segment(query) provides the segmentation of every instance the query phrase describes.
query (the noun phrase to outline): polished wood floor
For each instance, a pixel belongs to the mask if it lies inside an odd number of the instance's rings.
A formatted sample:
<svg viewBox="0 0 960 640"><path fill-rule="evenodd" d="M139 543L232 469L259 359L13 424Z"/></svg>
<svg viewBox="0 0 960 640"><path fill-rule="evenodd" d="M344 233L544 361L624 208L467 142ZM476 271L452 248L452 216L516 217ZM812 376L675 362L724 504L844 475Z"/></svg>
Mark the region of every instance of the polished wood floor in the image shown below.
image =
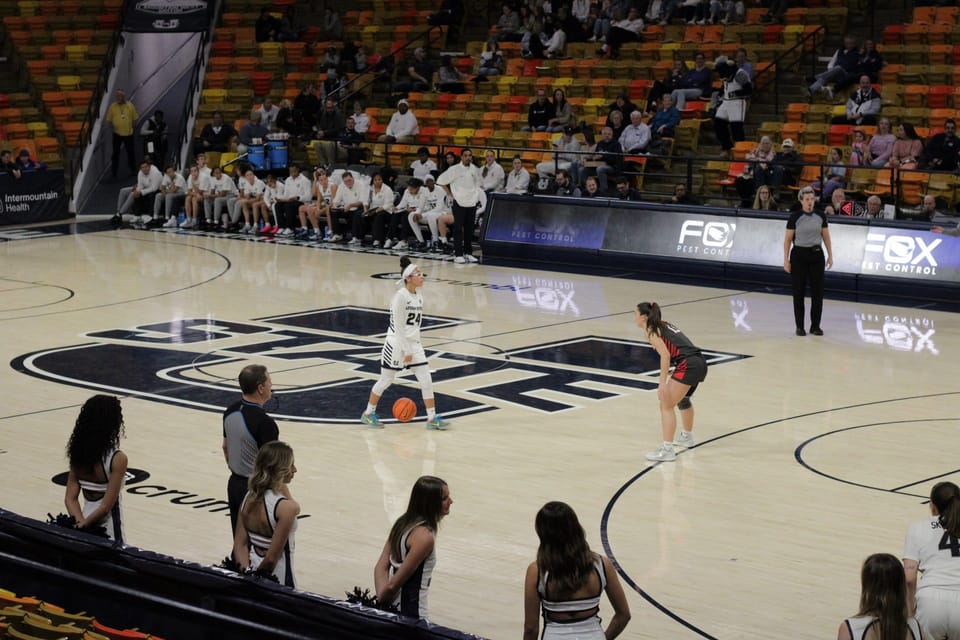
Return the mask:
<svg viewBox="0 0 960 640"><path fill-rule="evenodd" d="M784 295L427 260L425 344L430 351L439 408L455 423L451 432L428 432L421 421L373 432L356 423L376 370L387 305L395 287L398 256L173 233L123 230L70 234L3 231L0 244L0 315L5 397L0 423L0 474L9 481L2 507L39 519L61 510L63 489L51 480L66 469L64 447L81 403L96 390L122 395L130 466L141 471L123 496L129 543L198 562L215 563L230 550L229 522L217 501L226 497L219 409L236 396L235 375L246 362L263 362L273 371L281 436L295 447L299 471L291 487L305 514L296 536L296 572L303 589L337 597L355 585L372 586L372 569L391 521L400 513L415 477L428 472L447 479L455 503L441 530L430 604L432 621L496 639L521 637L523 571L536 552L533 517L543 502L557 498L574 505L596 550L606 550L620 567L634 615L624 638L825 638L857 607L859 565L873 551L900 553L907 524L927 514L923 499L936 477L960 481L960 401L957 382L960 316L944 312L828 300L822 338L793 336L790 299ZM660 442L654 360L633 323L632 309L639 300L655 300L712 358L709 376L695 396L697 446L671 463L648 465L643 456ZM400 386L395 395L420 396L412 386Z"/></svg>

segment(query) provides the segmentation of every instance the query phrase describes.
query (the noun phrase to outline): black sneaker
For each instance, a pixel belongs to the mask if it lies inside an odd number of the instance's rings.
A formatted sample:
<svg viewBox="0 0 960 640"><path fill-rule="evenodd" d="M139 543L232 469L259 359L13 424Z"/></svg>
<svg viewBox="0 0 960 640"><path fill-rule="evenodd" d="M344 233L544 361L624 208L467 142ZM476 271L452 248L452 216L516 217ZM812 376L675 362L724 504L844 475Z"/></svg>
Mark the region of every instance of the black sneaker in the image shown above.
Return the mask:
<svg viewBox="0 0 960 640"><path fill-rule="evenodd" d="M118 214L111 217L110 222L111 226L116 229L121 227L123 223L122 217Z"/></svg>

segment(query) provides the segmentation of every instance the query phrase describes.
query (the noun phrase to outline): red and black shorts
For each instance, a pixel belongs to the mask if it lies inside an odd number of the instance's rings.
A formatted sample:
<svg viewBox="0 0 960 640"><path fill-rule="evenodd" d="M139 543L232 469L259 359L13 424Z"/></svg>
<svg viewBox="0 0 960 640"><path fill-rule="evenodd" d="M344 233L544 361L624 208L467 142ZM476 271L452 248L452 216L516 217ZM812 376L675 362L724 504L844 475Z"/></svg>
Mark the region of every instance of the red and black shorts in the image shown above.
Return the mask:
<svg viewBox="0 0 960 640"><path fill-rule="evenodd" d="M685 397L691 397L699 384L706 378L707 372L707 364L705 359L700 355L696 355L687 357L676 364L671 376L675 381L691 386Z"/></svg>

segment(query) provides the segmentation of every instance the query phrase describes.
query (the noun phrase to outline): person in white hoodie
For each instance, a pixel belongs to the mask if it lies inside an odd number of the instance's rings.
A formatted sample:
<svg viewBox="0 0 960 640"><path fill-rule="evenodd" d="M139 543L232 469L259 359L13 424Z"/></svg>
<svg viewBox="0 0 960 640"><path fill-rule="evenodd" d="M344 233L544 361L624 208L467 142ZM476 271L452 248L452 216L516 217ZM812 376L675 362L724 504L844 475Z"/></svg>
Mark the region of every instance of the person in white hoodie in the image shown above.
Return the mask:
<svg viewBox="0 0 960 640"><path fill-rule="evenodd" d="M168 165L165 169L165 173L161 181L160 192L154 200L154 218L159 220L166 216L165 228L175 228L178 223L178 208L184 204L186 195L186 181L182 175L178 173L173 165Z"/></svg>
<svg viewBox="0 0 960 640"><path fill-rule="evenodd" d="M228 214L231 210L238 194L237 186L229 175L223 173L221 167L214 167L207 183L207 190L204 201L206 221L215 223L220 222L222 230L226 230L228 226Z"/></svg>
<svg viewBox="0 0 960 640"><path fill-rule="evenodd" d="M122 216L132 213L136 216L133 224L145 226L151 222L154 199L159 191L162 182L163 176L159 169L146 160L140 163L140 170L137 174L137 184L132 187L121 188L118 198L117 212L112 220L115 227L122 223Z"/></svg>

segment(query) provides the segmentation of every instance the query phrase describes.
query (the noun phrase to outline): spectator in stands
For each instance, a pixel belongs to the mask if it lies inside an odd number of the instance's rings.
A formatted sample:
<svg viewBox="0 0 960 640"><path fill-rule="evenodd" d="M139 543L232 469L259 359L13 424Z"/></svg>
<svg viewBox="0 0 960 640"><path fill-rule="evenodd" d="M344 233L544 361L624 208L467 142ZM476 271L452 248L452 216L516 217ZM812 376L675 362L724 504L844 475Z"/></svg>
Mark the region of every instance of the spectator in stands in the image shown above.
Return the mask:
<svg viewBox="0 0 960 640"><path fill-rule="evenodd" d="M201 178L198 165L193 165L190 169L186 182L185 191L185 201L184 205L185 217L184 221L178 226L183 229L188 229L198 227L203 201L203 195L207 188L205 183L206 179Z"/></svg>
<svg viewBox="0 0 960 640"><path fill-rule="evenodd" d="M703 204L701 201L688 191L686 185L682 183L675 184L675 186L673 195L668 202L670 204L694 206L699 206Z"/></svg>
<svg viewBox="0 0 960 640"><path fill-rule="evenodd" d="M448 514L453 503L447 483L435 476L421 476L414 484L405 513L394 522L374 570L376 595L379 602L396 607L400 614L411 618L427 619L427 591L430 585L430 575L436 562L435 543L440 521Z"/></svg>
<svg viewBox="0 0 960 640"><path fill-rule="evenodd" d="M125 436L123 415L120 401L116 396L94 395L84 403L77 418L67 445L67 454L69 466L64 502L68 514L74 517L78 529L102 529L106 537L118 543L125 543L121 497L128 465L127 455L119 448L120 439ZM81 492L84 497L84 505L80 505Z"/></svg>
<svg viewBox="0 0 960 640"><path fill-rule="evenodd" d="M866 166L867 162L868 147L866 137L866 133L861 129L856 129L852 132L851 153L849 160L849 165L854 167L861 166Z"/></svg>
<svg viewBox="0 0 960 640"><path fill-rule="evenodd" d="M279 229L276 235L283 236L294 235L299 217L299 210L302 205L311 201L313 194L313 185L308 177L302 174L298 164L292 163L289 167L289 177L284 183L283 194L276 197L274 208Z"/></svg>
<svg viewBox="0 0 960 640"><path fill-rule="evenodd" d="M238 194L237 185L229 175L224 174L220 167L214 167L207 185L208 189L204 199L205 216L208 226L219 225L220 231L226 231L230 225L226 215L232 210Z"/></svg>
<svg viewBox="0 0 960 640"><path fill-rule="evenodd" d="M391 188L384 183L381 174L378 172L373 174L371 181L370 198L367 209L367 215L372 223L373 239L373 248L381 248L386 240L386 224L394 210L395 196Z"/></svg>
<svg viewBox="0 0 960 640"><path fill-rule="evenodd" d="M324 166L330 166L336 163L358 164L362 159L364 151L362 146L363 136L356 131L354 118L350 115L345 121L343 129L332 138L320 140L314 144L317 149L318 163Z"/></svg>
<svg viewBox="0 0 960 640"><path fill-rule="evenodd" d="M443 55L441 59L441 64L437 71L438 79L438 86L440 91L449 93L460 94L466 91L465 81L469 78L454 65L451 55Z"/></svg>
<svg viewBox="0 0 960 640"><path fill-rule="evenodd" d="M626 18L612 23L604 44L597 53L605 55L616 60L619 56L620 47L626 42L636 42L640 40L644 24L640 11L635 7L631 7L628 11Z"/></svg>
<svg viewBox="0 0 960 640"><path fill-rule="evenodd" d="M616 196L618 200L638 201L642 200L642 195L638 190L631 186L631 181L629 177L624 175L618 178L616 184Z"/></svg>
<svg viewBox="0 0 960 640"><path fill-rule="evenodd" d="M523 57L549 58L562 57L564 53L568 37L566 32L561 24L553 20L549 20L545 25L539 39L539 46L536 45L538 39L532 38L529 45L530 49L525 52L521 52Z"/></svg>
<svg viewBox="0 0 960 640"><path fill-rule="evenodd" d="M843 47L836 51L828 63L826 70L815 77L808 88L808 92L811 97L821 91L825 92L831 101L835 91L840 91L854 82L857 77L857 68L860 58L860 51L857 45L856 38L848 34L844 39ZM832 82L834 87L827 86Z"/></svg>
<svg viewBox="0 0 960 640"><path fill-rule="evenodd" d="M824 165L825 173L821 180L812 183L813 188L821 192L823 200L830 200L835 190L842 188L845 184L846 180L847 168L843 163L843 151L839 147L830 148Z"/></svg>
<svg viewBox="0 0 960 640"><path fill-rule="evenodd" d="M871 84L869 76L864 74L860 77L859 86L852 91L846 104L844 116L837 116L832 119L832 124L845 125L875 125L882 105L881 95Z"/></svg>
<svg viewBox="0 0 960 640"><path fill-rule="evenodd" d="M584 188L581 192L581 197L588 198L600 198L606 195L600 188L597 176L589 176L585 179Z"/></svg>
<svg viewBox="0 0 960 640"><path fill-rule="evenodd" d="M745 72L746 72L751 82L755 79L755 71L752 63L749 61L747 52L745 48L739 47L735 53L735 62L738 67Z"/></svg>
<svg viewBox="0 0 960 640"><path fill-rule="evenodd" d="M955 171L958 167L958 160L960 160L960 138L956 133L957 128L955 120L951 118L945 121L943 132L933 135L929 140L924 150L921 161L921 166L929 170L944 171Z"/></svg>
<svg viewBox="0 0 960 640"><path fill-rule="evenodd" d="M145 159L141 164L137 176L137 182L135 186L122 188L119 193L117 212L111 222L117 227L122 221L122 216L132 212L136 217L134 223L139 226L145 226L152 221L153 204L160 187L163 176L159 169Z"/></svg>
<svg viewBox="0 0 960 640"><path fill-rule="evenodd" d="M140 132L145 155L149 155L161 162L167 162L167 148L168 127L164 117L164 112L161 110L156 110L153 116L144 121L140 128Z"/></svg>
<svg viewBox="0 0 960 640"><path fill-rule="evenodd" d="M320 68L326 72L339 70L341 67L341 57L335 45L329 45L326 50L323 58L320 62Z"/></svg>
<svg viewBox="0 0 960 640"><path fill-rule="evenodd" d="M680 87L680 83L688 70L686 65L680 58L675 58L672 67L667 73L663 80L655 80L648 93L645 112L652 113L656 110L658 104L664 95L668 95ZM624 119L628 118L631 111L624 112Z"/></svg>
<svg viewBox="0 0 960 640"><path fill-rule="evenodd" d="M316 114L322 109L322 104L317 96L314 84L308 82L303 87L300 93L294 100L293 108L294 110L294 118L298 135L302 135L307 132L311 131L316 121Z"/></svg>
<svg viewBox="0 0 960 640"><path fill-rule="evenodd" d="M490 38L485 45L484 50L481 52L477 69L477 76L484 78L501 75L506 71L506 63L498 42L496 38Z"/></svg>
<svg viewBox="0 0 960 640"><path fill-rule="evenodd" d="M893 147L887 166L903 169L916 169L923 152L923 144L913 125L909 123L901 123L896 130L897 139Z"/></svg>
<svg viewBox="0 0 960 640"><path fill-rule="evenodd" d="M367 186L364 182L356 180L351 171L345 171L341 177L341 181L331 205L331 217L335 227L331 242L337 242L343 239L338 218L343 217L351 221L355 215L361 215L365 210L370 199ZM360 245L362 238L354 237L348 243L352 245Z"/></svg>
<svg viewBox="0 0 960 640"><path fill-rule="evenodd" d="M539 40L544 28L544 19L541 7L539 6L530 7L525 4L521 5L519 14L521 23L520 32L521 52L530 51L531 42L534 40Z"/></svg>
<svg viewBox="0 0 960 640"><path fill-rule="evenodd" d="M137 111L133 104L127 100L125 94L122 90L117 90L115 100L107 109L106 120L111 125L112 135L111 177L117 179L121 146L125 148L128 164L131 174L136 174L136 164L134 158L134 134L136 121L138 117Z"/></svg>
<svg viewBox="0 0 960 640"><path fill-rule="evenodd" d="M581 145L574 135L573 126L564 128L563 135L553 142L554 153L552 161L544 161L537 164L536 169L539 178L546 178L561 170L567 170L573 176L575 184L579 183L580 157L577 152L581 150Z"/></svg>
<svg viewBox="0 0 960 640"><path fill-rule="evenodd" d="M258 110L260 115L260 124L270 131L274 131L276 128L276 124L280 109L279 107L273 104L271 99L269 96L265 96Z"/></svg>
<svg viewBox="0 0 960 640"><path fill-rule="evenodd" d="M0 154L0 173L6 173L11 175L16 179L20 179L22 175L22 171L13 160L12 153L9 149L4 149Z"/></svg>
<svg viewBox="0 0 960 640"><path fill-rule="evenodd" d="M313 144L315 150L320 163L327 167L329 163L325 162L325 153L324 144L327 143L327 148L335 148L335 142L346 126L344 116L338 108L334 99L328 98L324 102L323 108L317 115L314 135L316 139ZM330 161L336 161L332 157Z"/></svg>
<svg viewBox="0 0 960 640"><path fill-rule="evenodd" d="M652 139L655 141L664 138L672 138L675 134L675 128L680 124L681 116L679 111L673 104L672 96L664 94L660 107L653 115L648 125L651 130Z"/></svg>
<svg viewBox="0 0 960 640"><path fill-rule="evenodd" d="M845 215L849 216L853 214L852 202L848 200L845 190L841 187L837 187L832 192L830 196L830 202L826 204L823 208L824 213L828 215Z"/></svg>
<svg viewBox="0 0 960 640"><path fill-rule="evenodd" d="M646 24L659 24L664 16L664 12L668 3L663 0L651 0L647 5L646 10L642 17Z"/></svg>
<svg viewBox="0 0 960 640"><path fill-rule="evenodd" d="M400 99L397 104L397 111L392 115L385 132L378 140L382 142L394 143L396 142L409 144L414 142L417 134L419 134L419 126L415 115L409 108L409 102L405 99Z"/></svg>
<svg viewBox="0 0 960 640"><path fill-rule="evenodd" d="M619 94L611 104L607 107L608 113L605 124L610 125L610 116L616 111L620 113L624 121L628 119L630 114L634 111L639 109L629 98L626 94Z"/></svg>
<svg viewBox="0 0 960 640"><path fill-rule="evenodd" d="M258 18L255 23L255 38L258 43L277 40L280 25L278 20L272 15L270 7L263 7Z"/></svg>
<svg viewBox="0 0 960 640"><path fill-rule="evenodd" d="M402 250L408 248L408 242L412 234L409 225L409 215L422 209L424 205L424 196L423 181L418 178L412 178L407 182L407 187L389 219L379 217L375 222L374 237L379 236L375 224L382 224L386 227L384 249Z"/></svg>
<svg viewBox="0 0 960 640"><path fill-rule="evenodd" d="M444 155L443 160L439 168L439 172L441 173L445 171L449 168L459 163L459 160L454 152L448 150Z"/></svg>
<svg viewBox="0 0 960 640"><path fill-rule="evenodd" d="M293 573L293 541L301 506L291 497L288 486L297 471L292 448L284 442L274 441L264 444L257 453L247 492L244 498L237 520L233 555L242 570L252 570L272 574L281 585L296 588L296 583Z"/></svg>
<svg viewBox="0 0 960 640"><path fill-rule="evenodd" d="M241 126L238 136L237 152L242 155L248 151L249 146L254 145L262 145L269 133L269 129L261 124L261 115L259 110L251 110L248 122Z"/></svg>
<svg viewBox="0 0 960 640"><path fill-rule="evenodd" d="M935 197L931 194L927 194L923 196L919 210L911 217L929 221L942 214L937 208L937 202Z"/></svg>
<svg viewBox="0 0 960 640"><path fill-rule="evenodd" d="M596 174L598 186L601 193L606 194L609 190L609 176L619 174L622 169L622 156L623 150L618 139L615 139L613 129L609 126L604 126L601 133L601 140L597 142L594 159L602 162L596 168Z"/></svg>
<svg viewBox="0 0 960 640"><path fill-rule="evenodd" d="M323 11L320 27L320 32L318 36L318 40L340 41L343 37L343 27L338 12L332 7L326 6Z"/></svg>
<svg viewBox="0 0 960 640"><path fill-rule="evenodd" d="M566 197L581 197L581 192L570 172L564 169L557 170L555 180L556 190L554 195Z"/></svg>
<svg viewBox="0 0 960 640"><path fill-rule="evenodd" d="M889 161L897 137L891 133L891 125L888 118L881 117L877 124L877 131L868 144L867 163L870 167L878 168L886 166Z"/></svg>
<svg viewBox="0 0 960 640"><path fill-rule="evenodd" d="M366 48L363 44L359 44L356 48L356 51L353 56L352 63L352 71L359 74L365 73L370 68L370 64Z"/></svg>
<svg viewBox="0 0 960 640"><path fill-rule="evenodd" d="M413 91L423 92L431 90L434 84L435 70L433 64L428 61L426 51L422 46L415 50L412 62L408 65L406 71L408 75L395 86L395 91L399 93L405 93Z"/></svg>
<svg viewBox="0 0 960 640"><path fill-rule="evenodd" d="M738 24L744 21L746 10L745 3L741 0L710 0L709 18L706 20L711 24Z"/></svg>
<svg viewBox="0 0 960 640"><path fill-rule="evenodd" d="M875 83L879 81L880 72L885 65L885 63L873 40L867 39L864 42L859 55L859 59L856 68L856 73L861 75L865 74L869 76L872 83Z"/></svg>
<svg viewBox="0 0 960 640"><path fill-rule="evenodd" d="M553 94L552 109L552 115L548 121L546 130L550 132L555 132L564 131L566 128L575 126L575 116L572 104L566 99L565 92L561 89L555 89Z"/></svg>
<svg viewBox="0 0 960 640"><path fill-rule="evenodd" d="M520 17L509 3L504 3L501 8L501 14L498 19L496 25L496 33L498 41L508 41L515 42L520 41L522 36L520 28L521 26Z"/></svg>
<svg viewBox="0 0 960 640"><path fill-rule="evenodd" d="M681 111L685 108L687 100L691 100L708 97L712 91L711 80L711 70L706 64L706 60L703 53L698 52L695 57L695 63L693 68L688 70L680 80L671 94L675 105Z"/></svg>
<svg viewBox="0 0 960 640"><path fill-rule="evenodd" d="M594 3L589 0L573 0L571 4L569 13L562 23L563 29L566 33L570 42L584 42L593 32L593 23L596 18L596 13L591 14L591 8Z"/></svg>
<svg viewBox="0 0 960 640"><path fill-rule="evenodd" d="M528 107L528 120L527 125L521 129L527 131L546 131L554 114L553 105L548 100L544 89L538 88L535 101Z"/></svg>
<svg viewBox="0 0 960 640"><path fill-rule="evenodd" d="M277 132L286 133L292 138L296 138L298 132L292 102L288 99L284 98L280 102L275 122L274 130Z"/></svg>
<svg viewBox="0 0 960 640"><path fill-rule="evenodd" d="M782 141L780 152L779 150L775 156L769 178L769 184L776 190L783 186L791 185L795 184L801 170L802 161L796 150L792 139L787 138Z"/></svg>
<svg viewBox="0 0 960 640"><path fill-rule="evenodd" d="M625 127L619 139L620 145L624 153L633 154L645 153L651 138L651 132L649 127L642 119L642 112L635 111L630 114L631 123Z"/></svg>
<svg viewBox="0 0 960 640"><path fill-rule="evenodd" d="M612 111L608 116L605 126L609 126L612 130L614 139L619 140L620 137L625 127L625 123L626 121L623 115L620 111Z"/></svg>
<svg viewBox="0 0 960 640"><path fill-rule="evenodd" d="M40 162L31 158L29 149L21 149L13 164L15 165L15 171L24 172L42 171L47 169L46 163ZM2 172L4 168L0 167L0 172Z"/></svg>
<svg viewBox="0 0 960 640"><path fill-rule="evenodd" d="M297 14L295 5L289 5L286 8L279 22L279 26L276 40L279 42L290 42L297 41L302 39L307 29L305 22Z"/></svg>
<svg viewBox="0 0 960 640"><path fill-rule="evenodd" d="M321 100L333 99L335 101L339 101L343 93L346 86L346 79L341 77L336 68L331 68L327 70L326 77L320 87L320 94Z"/></svg>
<svg viewBox="0 0 960 640"><path fill-rule="evenodd" d="M491 150L485 151L485 163L481 169L481 188L488 194L502 189L505 182L505 173L503 169L497 161L495 153Z"/></svg>
<svg viewBox="0 0 960 640"><path fill-rule="evenodd" d="M178 173L173 165L167 165L165 168L158 195L155 199L153 218L158 221L165 219L164 228L176 228L178 224L178 214L180 207L184 205L186 194L186 180Z"/></svg>
<svg viewBox="0 0 960 640"><path fill-rule="evenodd" d="M867 198L864 216L872 218L879 218L883 217L883 206L881 198L876 195L872 195Z"/></svg>
<svg viewBox="0 0 960 640"><path fill-rule="evenodd" d="M353 102L353 111L354 127L356 131L365 137L369 130L371 125L371 120L369 116L365 111L363 103L358 100Z"/></svg>
<svg viewBox="0 0 960 640"><path fill-rule="evenodd" d="M756 210L779 211L779 205L769 185L761 185L757 190L751 208Z"/></svg>
<svg viewBox="0 0 960 640"><path fill-rule="evenodd" d="M740 207L749 207L759 185L767 184L776 154L772 139L764 135L757 146L746 155L747 164L743 173L735 179L734 185L741 199Z"/></svg>
<svg viewBox="0 0 960 640"><path fill-rule="evenodd" d="M429 156L429 149L426 147L420 147L417 151L417 159L412 162L410 166L411 175L421 180L425 179L427 175L436 175L438 169L436 164Z"/></svg>
<svg viewBox="0 0 960 640"><path fill-rule="evenodd" d="M212 122L204 126L194 146L194 154L197 155L202 152L212 151L215 152L224 152L228 151L233 138L237 136L237 133L232 126L224 122L222 112L214 111L212 118Z"/></svg>
<svg viewBox="0 0 960 640"><path fill-rule="evenodd" d="M517 154L512 161L512 168L510 172L506 177L506 183L503 192L510 194L525 194L528 192L530 183L530 174L523 165L521 157Z"/></svg>

